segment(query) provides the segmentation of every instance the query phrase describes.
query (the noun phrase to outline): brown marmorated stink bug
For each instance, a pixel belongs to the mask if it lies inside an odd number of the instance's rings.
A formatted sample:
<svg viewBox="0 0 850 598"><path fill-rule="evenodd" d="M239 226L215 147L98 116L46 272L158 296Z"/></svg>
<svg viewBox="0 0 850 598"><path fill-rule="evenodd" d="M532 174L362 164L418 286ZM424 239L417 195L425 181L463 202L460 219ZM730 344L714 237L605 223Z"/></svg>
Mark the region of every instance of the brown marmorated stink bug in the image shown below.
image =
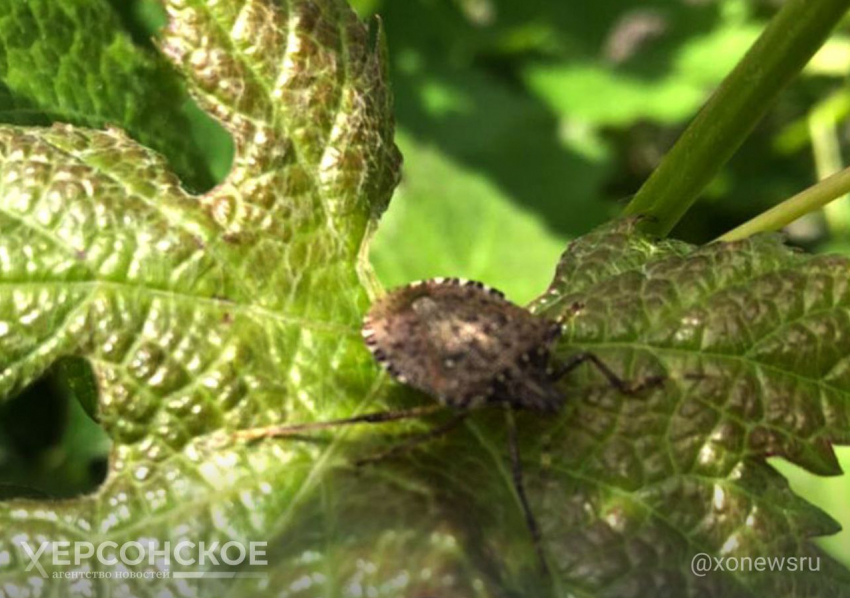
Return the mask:
<svg viewBox="0 0 850 598"><path fill-rule="evenodd" d="M631 385L620 378L592 353L582 352L557 365L550 362L551 348L561 333L561 323L536 315L508 301L502 293L478 282L452 278L435 278L398 288L374 303L364 320L362 334L365 342L374 357L392 377L437 399L440 403L423 407L367 414L343 419L248 430L238 433L241 438L250 440L288 435L347 424L384 422L423 416L448 407L457 411L452 419L426 433L411 437L388 451L359 461L365 463L408 449L446 433L462 422L475 408L498 404L505 408L514 485L539 557L544 568L540 532L525 493L513 409L524 409L550 413L559 410L565 399L555 385L559 379L585 362L593 364L616 389L629 394L648 384Z"/></svg>

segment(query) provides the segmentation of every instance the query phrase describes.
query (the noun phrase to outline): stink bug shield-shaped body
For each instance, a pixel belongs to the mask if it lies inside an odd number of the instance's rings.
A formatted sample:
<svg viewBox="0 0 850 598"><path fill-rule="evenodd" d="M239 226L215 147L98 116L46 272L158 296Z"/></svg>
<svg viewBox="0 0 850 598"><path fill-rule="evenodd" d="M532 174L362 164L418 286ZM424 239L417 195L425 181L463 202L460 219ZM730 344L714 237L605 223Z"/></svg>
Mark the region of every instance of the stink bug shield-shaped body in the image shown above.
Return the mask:
<svg viewBox="0 0 850 598"><path fill-rule="evenodd" d="M458 425L476 408L497 403L506 409L509 447L514 485L542 567L546 569L539 530L525 493L513 409L524 409L551 412L562 406L563 398L555 384L558 379L584 362L592 363L619 391L632 392L637 388L625 383L592 353L578 353L554 369L549 366L551 347L560 335L560 324L534 314L506 300L503 294L480 283L452 278L423 281L394 290L374 304L364 320L362 332L366 344L377 361L396 379L439 399L439 404L403 410L364 414L344 419L243 430L237 433L238 438L251 441L358 423L377 423L424 416L449 407L456 412L453 418L429 432L412 437L385 452L357 463L374 461L393 453L408 449L444 434Z"/></svg>
<svg viewBox="0 0 850 598"><path fill-rule="evenodd" d="M536 316L506 300L501 293L476 282L453 279L435 279L414 284L398 289L375 303L364 321L363 334L366 343L379 363L396 379L435 397L448 406L462 409L479 406L487 402L508 402L514 407L553 411L561 405L562 398L547 370L550 346L560 333L559 323Z"/></svg>

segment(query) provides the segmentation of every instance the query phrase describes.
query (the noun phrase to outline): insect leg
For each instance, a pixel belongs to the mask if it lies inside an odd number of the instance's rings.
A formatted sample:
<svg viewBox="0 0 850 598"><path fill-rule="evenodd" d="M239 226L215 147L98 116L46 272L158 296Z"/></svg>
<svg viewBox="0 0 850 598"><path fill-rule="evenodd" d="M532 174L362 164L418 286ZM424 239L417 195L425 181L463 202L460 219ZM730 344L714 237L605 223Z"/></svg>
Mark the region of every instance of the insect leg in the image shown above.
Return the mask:
<svg viewBox="0 0 850 598"><path fill-rule="evenodd" d="M517 436L516 426L513 415L513 408L508 402L502 403L505 409L508 434L508 441L514 487L521 504L527 526L531 535L542 572L547 573L548 569L543 550L541 533L528 501L524 485L521 460Z"/></svg>
<svg viewBox="0 0 850 598"><path fill-rule="evenodd" d="M371 456L356 461L355 465L360 466L379 461L384 459L410 450L424 443L440 437L449 432L460 424L470 414L470 410L466 410L454 415L450 420L443 424L435 427L427 432L409 437L404 441L386 450Z"/></svg>
<svg viewBox="0 0 850 598"><path fill-rule="evenodd" d="M327 429L338 426L365 423L379 423L425 416L447 408L443 405L435 404L422 407L417 407L404 410L396 410L365 414L352 417L320 422L310 422L299 424L246 429L234 433L234 437L239 440L248 441L294 435L304 432Z"/></svg>
<svg viewBox="0 0 850 598"><path fill-rule="evenodd" d="M550 373L551 380L558 380L584 363L588 362L597 368L613 387L625 394L633 394L647 387L662 383L665 377L657 376L648 377L636 384L622 379L594 354L589 352L582 352L572 356L564 363Z"/></svg>

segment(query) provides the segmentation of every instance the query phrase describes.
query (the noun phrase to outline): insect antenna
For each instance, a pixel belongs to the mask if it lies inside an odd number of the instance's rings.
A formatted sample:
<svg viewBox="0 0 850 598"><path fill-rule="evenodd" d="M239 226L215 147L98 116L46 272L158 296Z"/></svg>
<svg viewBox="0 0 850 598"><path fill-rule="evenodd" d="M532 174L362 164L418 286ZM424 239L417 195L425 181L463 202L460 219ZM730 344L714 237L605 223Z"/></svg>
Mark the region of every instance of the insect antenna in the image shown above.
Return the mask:
<svg viewBox="0 0 850 598"><path fill-rule="evenodd" d="M555 369L550 372L550 378L553 380L558 380L571 372L583 364L588 362L594 366L609 382L614 387L622 392L626 392L632 386L616 374L601 360L595 354L587 352L583 352L572 355Z"/></svg>
<svg viewBox="0 0 850 598"><path fill-rule="evenodd" d="M651 376L637 382L625 380L621 378L593 353L587 352L582 352L573 355L555 369L549 371L549 376L552 381L557 381L584 363L590 363L605 377L611 386L624 394L632 395L647 388L661 384L665 381L665 376Z"/></svg>

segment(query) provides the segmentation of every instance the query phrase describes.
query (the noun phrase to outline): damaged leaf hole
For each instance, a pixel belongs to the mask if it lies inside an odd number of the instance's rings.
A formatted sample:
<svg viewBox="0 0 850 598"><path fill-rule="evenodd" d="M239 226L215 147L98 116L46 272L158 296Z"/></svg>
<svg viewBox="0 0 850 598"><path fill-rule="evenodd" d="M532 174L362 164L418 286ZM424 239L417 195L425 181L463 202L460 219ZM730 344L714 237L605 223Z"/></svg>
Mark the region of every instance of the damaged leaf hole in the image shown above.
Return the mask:
<svg viewBox="0 0 850 598"><path fill-rule="evenodd" d="M504 294L479 282L453 278L436 278L410 284L394 290L374 303L363 321L362 334L365 343L375 359L393 378L437 399L437 403L420 407L371 413L343 419L244 430L236 434L237 438L249 441L293 435L309 431L362 423L378 423L423 417L445 409L455 412L448 421L424 433L410 436L385 451L357 460L358 465L373 463L409 450L450 432L477 409L494 406L504 409L513 484L542 568L546 568L539 528L526 495L514 415L514 410L526 410L546 414L558 413L566 399L556 382L585 362L597 369L612 387L625 394L632 394L663 381L662 377L653 377L634 382L622 379L592 352L579 352L558 363L552 357L552 349L562 334L562 321L539 316L507 300Z"/></svg>
<svg viewBox="0 0 850 598"><path fill-rule="evenodd" d="M12 399L0 406L0 479L5 480L0 486L0 499L25 498L70 498L90 493L97 489L106 478L108 469L108 454L110 442L106 433L96 421L97 399L96 381L90 365L83 358L62 358ZM32 471L44 472L33 478Z"/></svg>

